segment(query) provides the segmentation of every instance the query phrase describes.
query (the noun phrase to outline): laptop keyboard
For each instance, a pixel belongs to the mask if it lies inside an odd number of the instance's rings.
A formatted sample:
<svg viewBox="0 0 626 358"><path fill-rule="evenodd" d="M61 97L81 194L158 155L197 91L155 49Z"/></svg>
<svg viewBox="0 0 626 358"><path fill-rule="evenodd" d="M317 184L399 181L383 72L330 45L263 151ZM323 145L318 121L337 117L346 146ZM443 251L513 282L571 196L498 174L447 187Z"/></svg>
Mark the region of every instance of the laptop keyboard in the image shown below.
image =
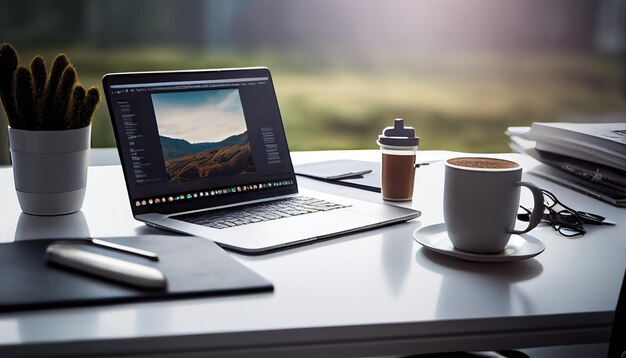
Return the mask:
<svg viewBox="0 0 626 358"><path fill-rule="evenodd" d="M175 216L172 218L184 221L217 229L226 229L232 227L295 216L333 210L348 207L348 206L319 199L299 196L263 203L254 204L236 208L220 210L216 212L212 211Z"/></svg>

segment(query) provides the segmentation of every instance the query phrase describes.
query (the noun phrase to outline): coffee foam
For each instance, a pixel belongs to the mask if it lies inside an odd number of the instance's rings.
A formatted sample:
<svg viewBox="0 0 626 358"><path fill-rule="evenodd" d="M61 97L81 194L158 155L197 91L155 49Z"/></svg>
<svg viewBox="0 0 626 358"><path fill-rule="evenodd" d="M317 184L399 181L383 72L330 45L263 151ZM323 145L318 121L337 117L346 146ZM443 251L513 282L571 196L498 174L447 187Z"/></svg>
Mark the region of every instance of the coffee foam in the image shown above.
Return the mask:
<svg viewBox="0 0 626 358"><path fill-rule="evenodd" d="M489 169L509 169L518 168L520 164L510 161L501 159L491 158L469 157L465 157L461 158L457 158L449 159L446 163L457 166L470 168Z"/></svg>

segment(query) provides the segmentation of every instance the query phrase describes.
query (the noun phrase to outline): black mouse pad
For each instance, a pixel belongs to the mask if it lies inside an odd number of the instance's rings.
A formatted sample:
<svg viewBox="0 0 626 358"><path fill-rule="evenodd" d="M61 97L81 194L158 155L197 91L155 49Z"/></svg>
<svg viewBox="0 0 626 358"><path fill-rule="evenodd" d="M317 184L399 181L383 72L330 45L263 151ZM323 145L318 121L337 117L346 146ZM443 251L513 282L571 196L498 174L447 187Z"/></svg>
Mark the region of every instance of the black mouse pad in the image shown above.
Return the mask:
<svg viewBox="0 0 626 358"><path fill-rule="evenodd" d="M271 283L235 260L212 241L192 236L153 236L105 238L100 239L154 252L160 257L158 262L141 257L88 244L87 240L73 239L69 240L47 239L0 244L0 311L7 311L115 303L145 300L162 300L187 297L192 297L272 291L273 287ZM77 245L82 249L159 269L165 276L168 282L167 289L158 291L147 290L93 276L52 264L46 263L46 247L52 243L69 243Z"/></svg>

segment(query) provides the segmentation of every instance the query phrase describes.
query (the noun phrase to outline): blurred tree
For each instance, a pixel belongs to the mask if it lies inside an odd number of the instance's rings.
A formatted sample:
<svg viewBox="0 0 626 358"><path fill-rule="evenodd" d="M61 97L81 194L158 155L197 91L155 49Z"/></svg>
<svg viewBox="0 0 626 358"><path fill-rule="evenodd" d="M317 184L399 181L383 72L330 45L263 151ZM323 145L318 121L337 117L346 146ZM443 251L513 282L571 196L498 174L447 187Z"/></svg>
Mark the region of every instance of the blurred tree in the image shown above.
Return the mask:
<svg viewBox="0 0 626 358"><path fill-rule="evenodd" d="M117 47L126 48L140 45L183 46L194 48L232 49L243 50L277 48L295 48L312 52L335 47L356 50L373 46L379 51L418 50L431 47L520 48L563 48L588 50L596 47L624 51L624 21L626 2L622 0L531 0L527 1L465 0L462 6L456 1L427 0L423 1L397 0L382 2L375 0L319 0L314 2L299 0L266 0L261 2L250 0L187 0L183 1L161 0L54 0L0 0L0 30L4 38L19 46L67 46L73 44L111 48Z"/></svg>

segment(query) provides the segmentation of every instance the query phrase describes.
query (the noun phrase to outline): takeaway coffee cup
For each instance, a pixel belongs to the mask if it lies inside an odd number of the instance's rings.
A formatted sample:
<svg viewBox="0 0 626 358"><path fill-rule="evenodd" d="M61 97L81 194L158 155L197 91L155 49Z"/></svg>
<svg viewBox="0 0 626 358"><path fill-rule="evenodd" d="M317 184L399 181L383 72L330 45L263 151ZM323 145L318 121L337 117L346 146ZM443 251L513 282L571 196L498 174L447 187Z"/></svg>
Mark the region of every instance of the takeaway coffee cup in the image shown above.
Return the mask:
<svg viewBox="0 0 626 358"><path fill-rule="evenodd" d="M468 252L489 254L498 252L504 249L509 240L511 234L520 234L530 231L540 222L544 210L543 195L540 188L531 183L521 181L522 173L522 167L517 163L506 160L491 158L483 158L466 157L447 160L445 168L444 197L444 218L448 236L455 248ZM521 185L532 191L534 199L533 209L528 227L521 231L514 230L516 215L518 210Z"/></svg>
<svg viewBox="0 0 626 358"><path fill-rule="evenodd" d="M411 127L405 127L403 119L395 119L393 127L386 127L378 138L377 143L380 147L382 154L381 187L383 199L394 201L405 201L412 200L414 181L416 152L419 144L419 137L415 137L415 129Z"/></svg>

